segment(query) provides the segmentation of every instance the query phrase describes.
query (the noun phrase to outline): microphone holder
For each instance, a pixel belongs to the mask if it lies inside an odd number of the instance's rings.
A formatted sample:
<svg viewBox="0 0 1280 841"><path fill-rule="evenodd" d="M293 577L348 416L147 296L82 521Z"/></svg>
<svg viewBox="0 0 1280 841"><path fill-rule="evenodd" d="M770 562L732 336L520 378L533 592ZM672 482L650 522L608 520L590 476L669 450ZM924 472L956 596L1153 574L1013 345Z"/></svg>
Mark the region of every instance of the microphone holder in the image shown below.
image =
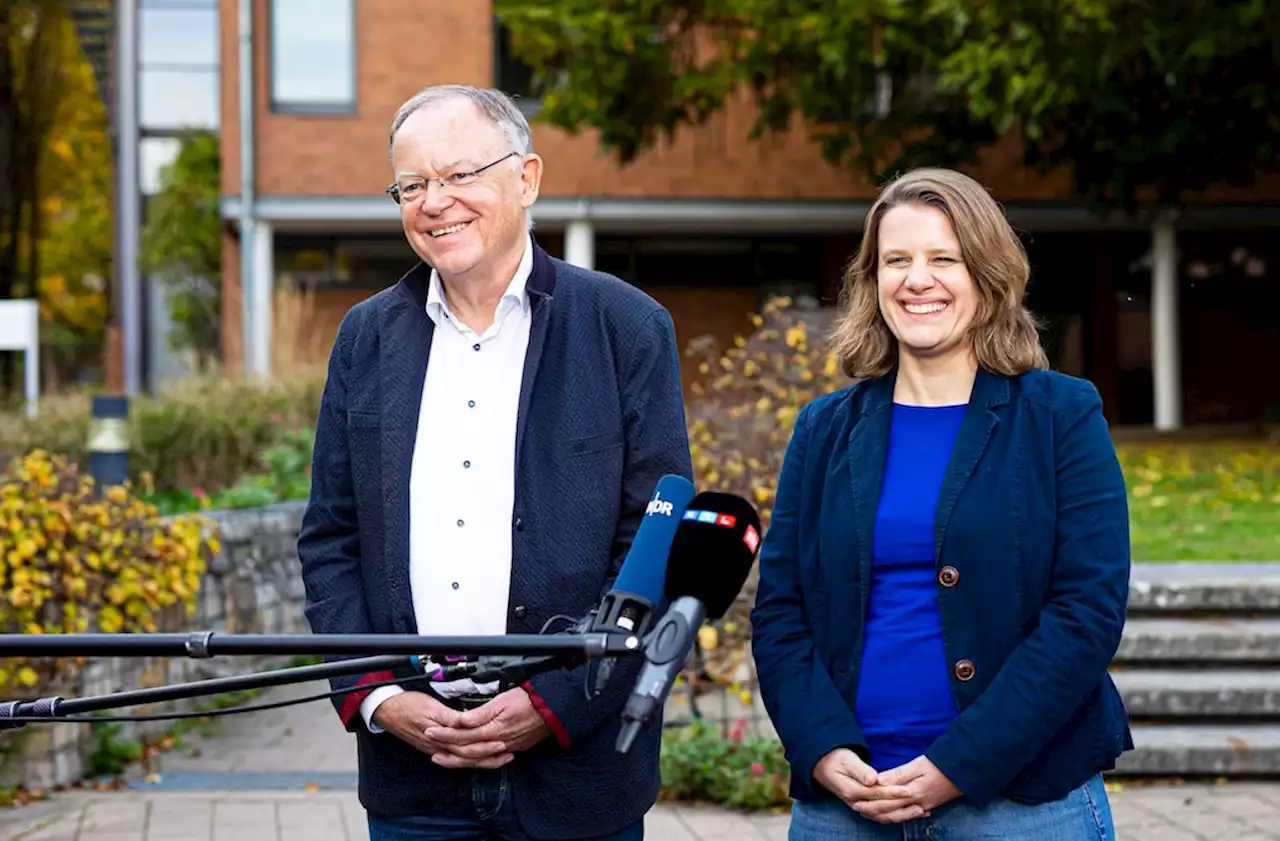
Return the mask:
<svg viewBox="0 0 1280 841"><path fill-rule="evenodd" d="M23 656L185 656L191 659L206 659L219 655L345 654L373 650L413 653L388 654L69 699L49 697L32 700L0 702L0 730L13 729L33 722L88 721L69 717L118 708L314 681L341 676L409 668L419 673L406 680L471 678L478 683L494 681L513 686L534 675L614 654L638 652L640 643L637 637L612 634L507 635L451 637L376 634L358 635L236 635L202 631L189 634L122 634L0 635L0 658ZM434 676L425 672L425 659L432 657L479 656L481 660L438 666Z"/></svg>
<svg viewBox="0 0 1280 841"><path fill-rule="evenodd" d="M640 640L635 635L610 633L557 634L521 634L478 636L428 636L404 634L348 634L268 635L219 633L207 630L181 633L0 634L0 657L88 657L139 656L205 658L223 655L375 655L384 654L458 656L504 655L519 656L570 654L592 659L639 650Z"/></svg>

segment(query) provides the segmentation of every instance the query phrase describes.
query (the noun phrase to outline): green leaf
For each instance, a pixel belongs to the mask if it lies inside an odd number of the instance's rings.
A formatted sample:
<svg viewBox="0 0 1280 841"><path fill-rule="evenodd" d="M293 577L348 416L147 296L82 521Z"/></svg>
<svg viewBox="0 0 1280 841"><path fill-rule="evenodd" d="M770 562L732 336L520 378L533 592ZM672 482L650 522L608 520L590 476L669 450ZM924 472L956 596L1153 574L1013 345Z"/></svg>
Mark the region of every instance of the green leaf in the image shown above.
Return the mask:
<svg viewBox="0 0 1280 841"><path fill-rule="evenodd" d="M751 92L759 110L748 139L786 128L799 115L828 158L878 180L886 173L922 165L964 166L1012 131L1023 148L1027 165L1070 172L1079 195L1136 211L1143 195L1176 204L1213 184L1248 183L1262 172L1280 172L1280 86L1267 82L1277 76L1280 11L1261 0L1138 2L1134 0L1073 0L1050 4L1021 0L979 4L961 0L697 0L495 0L495 11L513 33L514 52L548 82L538 120L572 133L590 130L626 165L658 142L722 109L737 91ZM888 114L873 109L885 79L892 84Z"/></svg>

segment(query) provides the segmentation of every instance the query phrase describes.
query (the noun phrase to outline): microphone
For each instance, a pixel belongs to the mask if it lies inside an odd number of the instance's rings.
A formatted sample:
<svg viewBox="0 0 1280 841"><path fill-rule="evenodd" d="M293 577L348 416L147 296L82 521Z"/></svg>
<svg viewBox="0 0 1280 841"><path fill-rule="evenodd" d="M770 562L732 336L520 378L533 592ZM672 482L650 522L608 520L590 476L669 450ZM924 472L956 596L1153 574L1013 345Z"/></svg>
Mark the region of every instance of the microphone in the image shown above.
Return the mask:
<svg viewBox="0 0 1280 841"><path fill-rule="evenodd" d="M612 587L590 619L589 632L631 635L642 639L663 594L668 571L667 561L682 518L696 491L691 481L677 474L666 474L659 480ZM617 659L609 656L601 661L595 683L595 690L598 694L607 682Z"/></svg>
<svg viewBox="0 0 1280 841"><path fill-rule="evenodd" d="M683 514L673 540L665 578L665 594L672 604L645 641L645 663L622 713L623 722L615 747L618 753L627 754L638 735L660 711L675 680L688 659L705 618L721 619L739 595L756 557L762 539L759 516L751 504L738 495L706 491L695 496Z"/></svg>

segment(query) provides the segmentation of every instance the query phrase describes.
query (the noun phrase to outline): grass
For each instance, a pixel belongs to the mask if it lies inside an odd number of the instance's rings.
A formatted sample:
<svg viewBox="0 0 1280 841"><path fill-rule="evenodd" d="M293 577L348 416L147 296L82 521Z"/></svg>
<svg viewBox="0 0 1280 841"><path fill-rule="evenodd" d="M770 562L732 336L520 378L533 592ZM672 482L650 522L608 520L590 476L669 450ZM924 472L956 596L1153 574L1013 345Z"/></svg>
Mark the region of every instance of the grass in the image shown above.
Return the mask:
<svg viewBox="0 0 1280 841"><path fill-rule="evenodd" d="M1134 561L1233 560L1280 561L1280 444L1258 440L1206 442L1151 442L1124 444L1117 446L1129 489L1132 551Z"/></svg>

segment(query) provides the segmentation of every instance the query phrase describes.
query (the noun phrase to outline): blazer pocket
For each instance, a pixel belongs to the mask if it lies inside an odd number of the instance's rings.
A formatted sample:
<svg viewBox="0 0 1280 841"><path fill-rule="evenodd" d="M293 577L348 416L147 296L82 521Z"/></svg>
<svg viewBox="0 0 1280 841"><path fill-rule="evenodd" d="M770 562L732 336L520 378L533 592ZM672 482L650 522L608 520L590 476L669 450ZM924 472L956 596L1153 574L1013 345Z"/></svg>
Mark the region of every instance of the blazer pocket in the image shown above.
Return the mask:
<svg viewBox="0 0 1280 841"><path fill-rule="evenodd" d="M568 455L572 457L590 454L617 448L623 446L623 435L620 429L598 435L569 439L568 444Z"/></svg>
<svg viewBox="0 0 1280 841"><path fill-rule="evenodd" d="M381 427L381 417L378 413L362 412L356 412L352 411L347 413L348 426L352 428L376 429Z"/></svg>

